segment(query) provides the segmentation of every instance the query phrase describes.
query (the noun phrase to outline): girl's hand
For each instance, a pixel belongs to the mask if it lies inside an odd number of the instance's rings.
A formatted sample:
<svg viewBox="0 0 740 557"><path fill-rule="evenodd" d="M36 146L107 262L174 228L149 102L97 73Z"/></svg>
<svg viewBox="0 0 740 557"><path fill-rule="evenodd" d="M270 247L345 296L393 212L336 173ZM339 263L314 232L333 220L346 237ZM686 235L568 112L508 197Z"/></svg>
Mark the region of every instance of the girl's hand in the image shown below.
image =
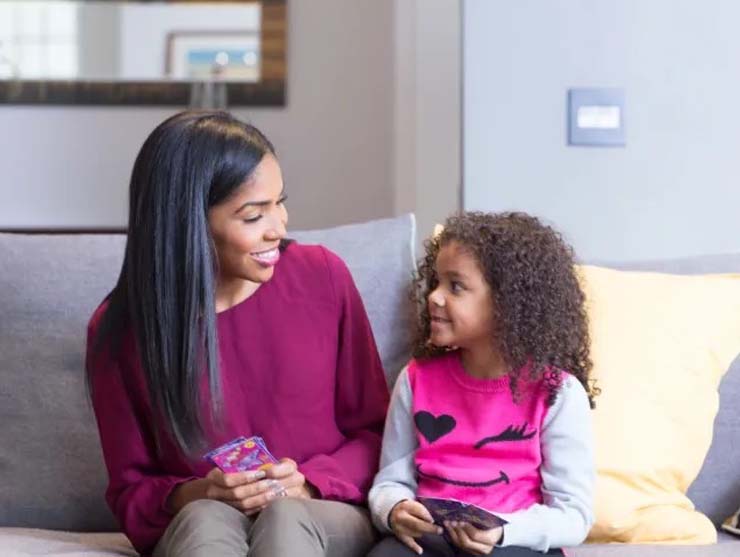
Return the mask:
<svg viewBox="0 0 740 557"><path fill-rule="evenodd" d="M255 514L265 508L270 501L280 496L284 489L278 480L266 478L266 471L256 471L232 473L225 473L217 468L213 468L204 479L208 482L205 489L205 498L221 501L249 515Z"/></svg>
<svg viewBox="0 0 740 557"><path fill-rule="evenodd" d="M391 511L389 519L389 525L398 539L412 550L418 554L422 554L422 549L415 539L420 537L424 534L442 534L442 528L434 524L433 519L428 510L419 502L412 500L403 500L395 505Z"/></svg>
<svg viewBox="0 0 740 557"><path fill-rule="evenodd" d="M456 522L445 522L445 527L455 545L464 551L476 555L486 555L490 554L503 535L502 527L498 527L488 530L480 530L465 522Z"/></svg>
<svg viewBox="0 0 740 557"><path fill-rule="evenodd" d="M305 476L298 470L296 462L288 458L282 458L279 463L273 465L265 470L266 478L278 482L283 489L283 496L309 499L316 496L315 488L306 482Z"/></svg>

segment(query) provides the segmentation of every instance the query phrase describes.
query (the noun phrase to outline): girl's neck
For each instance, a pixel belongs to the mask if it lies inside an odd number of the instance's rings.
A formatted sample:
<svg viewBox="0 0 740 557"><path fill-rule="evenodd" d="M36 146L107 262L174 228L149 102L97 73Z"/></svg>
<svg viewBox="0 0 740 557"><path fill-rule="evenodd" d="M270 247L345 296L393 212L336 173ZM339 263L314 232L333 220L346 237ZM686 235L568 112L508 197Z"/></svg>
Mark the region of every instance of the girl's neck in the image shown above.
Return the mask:
<svg viewBox="0 0 740 557"><path fill-rule="evenodd" d="M509 371L508 367L500 352L493 349L489 344L485 346L470 348L460 348L462 366L468 374L474 377L484 379L495 379L506 375Z"/></svg>

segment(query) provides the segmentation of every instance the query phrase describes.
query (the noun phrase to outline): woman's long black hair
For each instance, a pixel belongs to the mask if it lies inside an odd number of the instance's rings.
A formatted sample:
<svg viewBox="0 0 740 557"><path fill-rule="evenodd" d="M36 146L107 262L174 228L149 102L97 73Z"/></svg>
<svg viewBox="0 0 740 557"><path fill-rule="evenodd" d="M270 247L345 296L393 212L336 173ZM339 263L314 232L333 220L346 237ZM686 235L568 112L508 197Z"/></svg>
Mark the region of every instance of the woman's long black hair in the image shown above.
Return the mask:
<svg viewBox="0 0 740 557"><path fill-rule="evenodd" d="M249 178L265 155L274 153L274 147L260 131L224 112L188 111L177 114L160 124L147 138L134 164L130 185L128 232L124 261L117 284L109 295L107 308L101 319L93 346L96 355L106 348L114 358L120 349L122 337L129 332L134 335L155 419L161 420L166 430L184 453L193 455L204 447L206 419L218 419L221 403L216 326L215 293L217 274L217 258L208 225L208 210L226 199ZM202 383L205 373L209 387L211 416L203 416ZM95 366L88 365L88 383L92 386L91 376Z"/></svg>

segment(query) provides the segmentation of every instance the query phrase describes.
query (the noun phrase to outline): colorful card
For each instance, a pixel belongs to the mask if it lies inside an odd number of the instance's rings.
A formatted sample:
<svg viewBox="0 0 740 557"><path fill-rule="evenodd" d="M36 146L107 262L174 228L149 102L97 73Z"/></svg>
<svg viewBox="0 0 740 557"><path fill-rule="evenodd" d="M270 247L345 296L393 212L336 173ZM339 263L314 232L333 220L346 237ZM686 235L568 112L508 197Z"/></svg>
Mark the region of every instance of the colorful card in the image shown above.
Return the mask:
<svg viewBox="0 0 740 557"><path fill-rule="evenodd" d="M278 461L269 451L261 437L254 436L249 438L239 437L207 453L204 458L220 469L225 473L259 470L267 468Z"/></svg>
<svg viewBox="0 0 740 557"><path fill-rule="evenodd" d="M442 526L444 521L451 521L466 522L479 529L483 530L487 530L501 526L507 523L507 521L478 506L453 499L446 499L427 497L418 497L417 500L425 506L429 511L433 518L435 523Z"/></svg>

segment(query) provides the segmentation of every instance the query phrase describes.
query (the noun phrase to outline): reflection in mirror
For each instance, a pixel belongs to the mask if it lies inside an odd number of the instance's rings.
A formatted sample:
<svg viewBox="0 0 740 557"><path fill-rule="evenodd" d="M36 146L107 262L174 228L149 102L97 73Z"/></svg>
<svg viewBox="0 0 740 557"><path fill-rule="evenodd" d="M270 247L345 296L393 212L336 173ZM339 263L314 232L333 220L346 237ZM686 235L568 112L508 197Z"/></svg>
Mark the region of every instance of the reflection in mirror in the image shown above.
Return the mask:
<svg viewBox="0 0 740 557"><path fill-rule="evenodd" d="M41 0L0 1L0 82L7 86L0 89L0 102L13 102L14 91L18 102L24 102L22 91L28 98L29 85L50 82L65 82L68 89L76 82L116 84L120 83L137 84L140 92L163 83L186 86L193 82L241 84L242 91L251 91L255 100L265 88L275 91L279 81L281 102L285 67L284 57L285 1L209 2L132 2Z"/></svg>

